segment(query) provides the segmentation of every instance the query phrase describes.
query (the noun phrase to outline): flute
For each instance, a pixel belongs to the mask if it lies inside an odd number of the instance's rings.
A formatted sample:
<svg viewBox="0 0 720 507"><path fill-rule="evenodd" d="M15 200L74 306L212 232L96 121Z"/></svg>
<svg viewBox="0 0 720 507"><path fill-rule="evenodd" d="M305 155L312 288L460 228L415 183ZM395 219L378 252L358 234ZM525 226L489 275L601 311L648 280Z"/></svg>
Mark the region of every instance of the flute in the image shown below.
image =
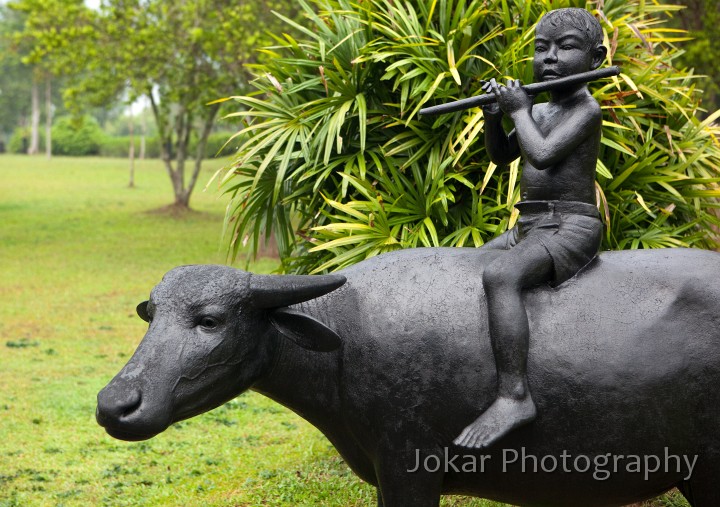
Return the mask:
<svg viewBox="0 0 720 507"><path fill-rule="evenodd" d="M536 95L543 92L548 91L566 86L570 86L597 80L618 75L621 70L617 65L603 68L554 79L538 83L532 83L521 87L530 95ZM435 115L448 113L470 108L489 104L495 102L496 98L494 94L485 94L482 95L459 100L435 106L424 108L418 112L422 115Z"/></svg>

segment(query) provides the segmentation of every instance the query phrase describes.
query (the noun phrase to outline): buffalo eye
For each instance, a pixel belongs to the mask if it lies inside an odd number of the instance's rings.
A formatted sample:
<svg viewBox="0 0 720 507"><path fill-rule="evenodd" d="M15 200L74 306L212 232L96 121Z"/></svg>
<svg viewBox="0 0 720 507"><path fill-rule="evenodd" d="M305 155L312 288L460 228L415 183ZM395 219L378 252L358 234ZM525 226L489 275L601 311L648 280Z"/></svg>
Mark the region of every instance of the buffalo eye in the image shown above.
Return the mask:
<svg viewBox="0 0 720 507"><path fill-rule="evenodd" d="M203 316L199 321L199 326L205 329L210 330L216 329L219 324L219 320L211 316Z"/></svg>

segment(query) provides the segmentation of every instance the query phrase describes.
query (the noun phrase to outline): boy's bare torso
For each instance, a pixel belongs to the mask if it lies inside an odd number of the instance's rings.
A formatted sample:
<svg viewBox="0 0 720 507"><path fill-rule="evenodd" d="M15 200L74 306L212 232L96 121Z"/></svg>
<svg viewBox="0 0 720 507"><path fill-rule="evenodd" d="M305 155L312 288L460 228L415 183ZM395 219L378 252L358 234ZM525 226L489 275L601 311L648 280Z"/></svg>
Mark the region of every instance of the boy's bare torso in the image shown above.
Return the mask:
<svg viewBox="0 0 720 507"><path fill-rule="evenodd" d="M571 154L550 167L542 169L535 168L531 162L525 159L520 182L521 201L575 201L596 204L594 181L601 131L599 123L596 128L591 130L573 150ZM572 123L572 116L594 113L599 107L596 101L588 94L586 98L567 104L548 102L534 105L532 111L533 118L542 132L547 135ZM568 135L577 134L568 132Z"/></svg>

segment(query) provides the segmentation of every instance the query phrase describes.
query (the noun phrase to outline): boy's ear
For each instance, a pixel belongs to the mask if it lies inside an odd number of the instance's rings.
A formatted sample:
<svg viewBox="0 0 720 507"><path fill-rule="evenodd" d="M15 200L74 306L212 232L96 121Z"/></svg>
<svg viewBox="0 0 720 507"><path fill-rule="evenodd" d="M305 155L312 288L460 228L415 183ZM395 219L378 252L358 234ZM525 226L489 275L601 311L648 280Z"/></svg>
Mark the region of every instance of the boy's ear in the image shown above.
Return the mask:
<svg viewBox="0 0 720 507"><path fill-rule="evenodd" d="M592 70L599 68L605 60L608 52L607 48L603 45L598 45L595 49L593 56L592 65Z"/></svg>

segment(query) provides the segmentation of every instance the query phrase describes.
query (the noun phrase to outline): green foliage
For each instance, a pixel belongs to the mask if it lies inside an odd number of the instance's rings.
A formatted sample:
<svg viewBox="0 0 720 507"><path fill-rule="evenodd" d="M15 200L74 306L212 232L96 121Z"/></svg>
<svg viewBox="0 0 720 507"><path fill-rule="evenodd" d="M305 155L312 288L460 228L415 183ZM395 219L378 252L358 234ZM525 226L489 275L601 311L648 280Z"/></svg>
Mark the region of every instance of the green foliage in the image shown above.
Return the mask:
<svg viewBox="0 0 720 507"><path fill-rule="evenodd" d="M208 138L206 152L207 158L216 158L232 156L236 153L239 147L239 143L237 139L234 139L228 142L229 133L225 132L216 132L211 134Z"/></svg>
<svg viewBox="0 0 720 507"><path fill-rule="evenodd" d="M209 135L205 152L205 158L210 159L231 156L236 152L238 147L236 142L232 142L228 143L228 132L217 132ZM130 145L130 137L126 135L122 136L105 136L100 147L99 155L105 157L127 157ZM160 138L156 136L152 137L146 137L145 146L145 154L146 158L161 158ZM140 136L136 134L134 137L135 157L139 156L141 143ZM191 152L197 149L197 138L190 139L189 147Z"/></svg>
<svg viewBox="0 0 720 507"><path fill-rule="evenodd" d="M267 3L208 0L180 3L167 0L135 1L111 0L105 4L97 22L103 29L94 33L94 44L86 44L89 71L86 79L81 79L68 95L76 102L86 96L102 98L107 76L116 76L115 83L129 84L131 98L145 95L150 100L160 142L161 155L171 179L177 205L187 207L196 183L201 161L208 155L207 141L221 105L212 102L245 86L244 64L255 59L247 44L260 40L270 18ZM286 10L292 3L280 0L271 2L269 6ZM192 169L186 172L186 159L195 160Z"/></svg>
<svg viewBox="0 0 720 507"><path fill-rule="evenodd" d="M126 135L122 136L105 136L100 149L99 155L103 157L127 157L129 152L130 142L130 137ZM161 155L159 137L147 137L145 141L145 158L159 158ZM135 157L139 156L140 152L141 140L137 134L134 139Z"/></svg>
<svg viewBox="0 0 720 507"><path fill-rule="evenodd" d="M72 58L68 51L60 51L71 41L90 34L92 29L88 22L93 12L84 6L84 0L14 0L8 3L10 8L25 15L24 26L14 34L15 44L20 47L20 52L23 56L23 62L36 67L40 70L55 75L63 75L77 65L78 60Z"/></svg>
<svg viewBox="0 0 720 507"><path fill-rule="evenodd" d="M202 0L182 2L167 0L107 0L97 9L87 8L82 0L14 0L10 6L28 16L24 29L17 35L17 42L25 46L25 61L48 73L68 75L69 84L65 90L65 100L76 112L85 111L89 105L98 105L116 100L123 95L131 101L145 95L150 100L160 142L161 155L171 180L177 206L187 207L208 148L206 143L221 105L215 100L245 88L247 77L243 65L256 59L253 47L265 38L265 30L273 30L278 21L267 8L281 10L292 17L295 3L288 0L274 0L267 2L235 2L228 0ZM191 168L185 167L188 159L195 161Z"/></svg>
<svg viewBox="0 0 720 507"><path fill-rule="evenodd" d="M5 14L10 21L7 25L10 30L0 28L0 37L10 41L9 58L16 66L12 79L20 79L18 83L14 84L9 88L16 88L13 98L18 102L8 110L10 120L17 124L24 125L23 117L29 112L31 117L29 122L33 131L32 140L37 140L39 136L41 114L40 107L40 87L45 88L45 121L49 122L53 111L58 112L52 102L59 103L58 84L67 72L77 71L79 60L68 54L69 41L84 30L88 30L86 13L92 12L84 6L83 0L15 0L7 3L8 9L3 8ZM28 153L36 154L39 147L32 141Z"/></svg>
<svg viewBox="0 0 720 507"><path fill-rule="evenodd" d="M19 55L14 50L15 45L12 35L22 27L22 19L20 14L0 4L0 67L2 71L0 75L0 135L12 133L18 124L18 120L29 113L30 105L28 84L31 80L31 69L23 64Z"/></svg>
<svg viewBox="0 0 720 507"><path fill-rule="evenodd" d="M720 48L716 43L720 38L720 11L716 0L682 0L686 8L679 13L679 25L688 31L692 39L682 45L685 52L680 58L681 63L695 69L695 72L703 75L699 85L703 88L703 99L705 103L715 108L720 107L720 55Z"/></svg>
<svg viewBox="0 0 720 507"><path fill-rule="evenodd" d="M81 156L94 155L98 154L104 138L104 134L97 120L89 116L79 117L65 116L57 119L52 128L52 153L58 155Z"/></svg>
<svg viewBox="0 0 720 507"><path fill-rule="evenodd" d="M18 127L13 132L8 143L7 150L9 153L22 154L26 154L30 143L31 132L29 127ZM40 149L44 150L45 145L44 130L40 134Z"/></svg>
<svg viewBox="0 0 720 507"><path fill-rule="evenodd" d="M569 6L588 7L600 20L610 49L607 63L622 66L622 76L590 86L605 112L603 147L597 169L598 197L607 227L604 248L650 248L672 246L712 247L718 244L708 229L719 220L707 210L716 206L720 132L711 119L701 123L697 118L699 98L692 74L673 68L677 42L685 39L685 33L667 28L666 19L680 6L635 0L605 0L601 10L596 2L535 0L491 1L426 0L410 3L377 0L355 3L345 0L315 0L319 15L303 2L305 22L294 25L303 38L278 37L274 46L264 50L272 58L254 67L256 94L234 98L244 109L235 114L246 121L238 135L244 140L234 164L220 179L232 197L226 218L226 230L232 256L247 242L256 250L262 238L274 234L287 271L304 272L332 271L385 251L418 246L478 246L512 226L516 218L519 160L503 168L490 163L484 148L482 110L476 109L435 117L417 117L419 108L481 93L479 79L505 76L531 83L534 24L547 9Z"/></svg>

